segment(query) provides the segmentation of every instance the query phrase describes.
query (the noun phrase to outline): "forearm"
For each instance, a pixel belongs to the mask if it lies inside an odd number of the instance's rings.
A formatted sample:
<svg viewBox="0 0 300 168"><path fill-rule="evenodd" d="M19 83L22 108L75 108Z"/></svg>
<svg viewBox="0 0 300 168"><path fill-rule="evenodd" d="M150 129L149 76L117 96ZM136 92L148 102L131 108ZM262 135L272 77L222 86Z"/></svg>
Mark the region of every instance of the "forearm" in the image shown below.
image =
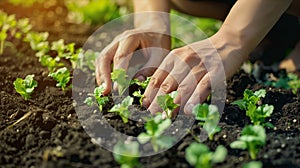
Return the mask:
<svg viewBox="0 0 300 168"><path fill-rule="evenodd" d="M238 0L231 10L220 30L218 33L223 37L228 38L232 46L242 49L240 51L246 54L245 57L255 48L271 29L280 17L287 9L293 0Z"/></svg>
<svg viewBox="0 0 300 168"><path fill-rule="evenodd" d="M133 0L134 8L134 12L136 13L135 17L134 22L135 27L144 28L142 27L149 28L155 28L164 29L165 31L169 31L169 17L168 13L170 12L170 0ZM147 12L148 13L143 13L143 12Z"/></svg>

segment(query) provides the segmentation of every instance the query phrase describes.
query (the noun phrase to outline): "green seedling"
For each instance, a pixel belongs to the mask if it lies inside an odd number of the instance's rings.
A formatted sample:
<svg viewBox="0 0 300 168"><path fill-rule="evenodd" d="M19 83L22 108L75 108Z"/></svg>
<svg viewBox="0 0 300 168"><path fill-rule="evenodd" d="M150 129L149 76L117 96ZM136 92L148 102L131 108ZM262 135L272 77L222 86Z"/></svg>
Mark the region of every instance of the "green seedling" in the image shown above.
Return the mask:
<svg viewBox="0 0 300 168"><path fill-rule="evenodd" d="M138 99L139 97L139 102L142 107L142 105L143 101L142 103L144 96L143 94L142 94L140 90L133 92L133 96L137 97Z"/></svg>
<svg viewBox="0 0 300 168"><path fill-rule="evenodd" d="M179 105L174 103L174 100L178 93L177 91L174 91L168 94L164 95L162 95L157 97L157 104L162 108L164 113L165 113L167 118L171 118L172 117L172 113L178 106L179 108Z"/></svg>
<svg viewBox="0 0 300 168"><path fill-rule="evenodd" d="M273 77L272 79L265 82L264 83L265 85L270 86L277 87L275 88L291 89L294 94L296 94L300 87L300 80L296 74L290 73L284 73L284 72L279 74L279 78Z"/></svg>
<svg viewBox="0 0 300 168"><path fill-rule="evenodd" d="M124 123L127 123L128 122L128 118L130 114L129 107L133 102L133 98L129 96L128 96L119 104L114 105L109 111L109 112L113 112L118 114L122 119Z"/></svg>
<svg viewBox="0 0 300 168"><path fill-rule="evenodd" d="M243 168L262 168L263 166L262 162L258 161L252 161L243 165Z"/></svg>
<svg viewBox="0 0 300 168"><path fill-rule="evenodd" d="M56 87L61 87L63 91L67 88L67 84L68 84L71 78L70 73L70 71L65 67L59 69L55 72L51 73L50 72L48 76L52 77L53 79L57 81Z"/></svg>
<svg viewBox="0 0 300 168"><path fill-rule="evenodd" d="M195 143L194 141L185 151L185 157L189 164L195 167L196 168L210 168L214 165L213 164L222 162L225 160L227 153L227 149L223 146L222 145L218 146L215 152L210 151L210 150L205 144L199 143Z"/></svg>
<svg viewBox="0 0 300 168"><path fill-rule="evenodd" d="M150 142L152 145L154 151L156 152L160 149L165 149L171 147L175 140L174 138L170 136L164 135L163 134L166 129L170 127L171 123L171 119L168 118L164 119L163 120L162 115L163 114L159 113L153 118L149 119L148 120L145 125L146 132L139 134L137 138L140 143L143 144L144 144L150 141Z"/></svg>
<svg viewBox="0 0 300 168"><path fill-rule="evenodd" d="M260 100L260 98L265 97L266 93L267 92L263 89L254 92L252 91L247 89L244 91L244 95L243 99L235 101L231 104L239 106L240 109L242 110L246 110L246 114L250 119L253 124L254 122L254 125L265 125L270 127L274 127L273 126L272 124L268 122L266 124L265 120L268 116L269 118L273 112L275 106L266 104L259 106L257 106L257 104Z"/></svg>
<svg viewBox="0 0 300 168"><path fill-rule="evenodd" d="M123 95L123 94L128 87L130 83L130 80L128 79L128 75L127 75L125 70L123 69L116 69L111 73L111 77L112 81L117 83L118 85L118 91L119 95Z"/></svg>
<svg viewBox="0 0 300 168"><path fill-rule="evenodd" d="M52 56L46 55L44 55L40 57L39 60L42 65L48 68L49 71L52 72L58 67L64 66L64 64L59 62L60 61L55 58L50 57Z"/></svg>
<svg viewBox="0 0 300 168"><path fill-rule="evenodd" d="M135 84L139 86L143 89L145 90L147 87L151 79L151 77L147 77L145 81L140 81L137 79L132 80L130 85Z"/></svg>
<svg viewBox="0 0 300 168"><path fill-rule="evenodd" d="M264 127L257 125L251 126L253 125L249 125L249 126L244 127L241 134L241 138L240 136L237 141L232 142L230 145L231 148L240 149L245 150L246 148L249 152L251 159L256 159L258 153L260 148L264 146L266 142L266 133Z"/></svg>
<svg viewBox="0 0 300 168"><path fill-rule="evenodd" d="M139 152L139 144L136 142L118 142L114 147L113 152L113 156L115 161L116 161L120 164L121 168L131 168L140 167L139 160L138 162Z"/></svg>
<svg viewBox="0 0 300 168"><path fill-rule="evenodd" d="M290 80L288 82L290 89L292 89L292 91L295 95L297 93L300 87L300 80L297 75L292 73L288 73L288 77Z"/></svg>
<svg viewBox="0 0 300 168"><path fill-rule="evenodd" d="M103 95L103 90L104 92L105 88L102 84L101 86L97 87L94 89L94 93L93 94L89 94L90 97L86 98L84 102L85 103L90 106L91 106L95 103L93 99L97 100L96 101L96 105L97 104L101 112L102 110L104 105L108 102L109 102L109 98L108 97Z"/></svg>
<svg viewBox="0 0 300 168"><path fill-rule="evenodd" d="M95 25L96 24L103 24L113 19L120 17L120 13L117 5L111 1L109 0L92 0L94 1L90 1L84 5L80 4L79 3L75 1L71 1L66 4L67 7L69 12L73 14L71 15L73 20L79 23L86 22L86 23Z"/></svg>
<svg viewBox="0 0 300 168"><path fill-rule="evenodd" d="M34 80L34 75L28 75L24 78L26 79L18 78L16 79L13 84L14 84L15 89L17 92L18 93L26 100L27 100L32 96L30 96L33 92L35 87L37 87L37 81Z"/></svg>
<svg viewBox="0 0 300 168"><path fill-rule="evenodd" d="M206 131L208 135L210 140L214 140L213 139L214 134L221 131L221 128L217 126L219 122L220 118L220 114L219 114L217 106L213 105L209 105L205 103L203 104L199 104L195 106L194 107L192 112L195 116L195 119L200 121L198 125L203 126L204 130Z"/></svg>

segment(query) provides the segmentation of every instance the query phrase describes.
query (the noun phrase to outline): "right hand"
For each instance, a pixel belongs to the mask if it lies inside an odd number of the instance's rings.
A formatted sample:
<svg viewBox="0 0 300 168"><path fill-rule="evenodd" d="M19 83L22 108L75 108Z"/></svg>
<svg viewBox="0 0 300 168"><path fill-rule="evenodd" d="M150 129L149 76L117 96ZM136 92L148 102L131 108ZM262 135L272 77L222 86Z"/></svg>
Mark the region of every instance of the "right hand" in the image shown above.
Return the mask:
<svg viewBox="0 0 300 168"><path fill-rule="evenodd" d="M132 57L133 52L141 48L143 55L147 61L141 69L135 76L138 80L143 80L147 77L152 75L156 69L160 64L168 53L170 49L170 45L171 41L168 33L162 33L156 29L135 28L137 29L128 30L123 33L115 38L112 43L107 46L99 55L96 60L96 80L98 85L104 84L105 88L104 95L106 95L110 93L112 89L111 73L112 71L111 64L113 63L114 66L113 69L123 69L127 70L129 67L129 63ZM157 52L157 48L159 48L161 52ZM150 48L155 47L156 49Z"/></svg>

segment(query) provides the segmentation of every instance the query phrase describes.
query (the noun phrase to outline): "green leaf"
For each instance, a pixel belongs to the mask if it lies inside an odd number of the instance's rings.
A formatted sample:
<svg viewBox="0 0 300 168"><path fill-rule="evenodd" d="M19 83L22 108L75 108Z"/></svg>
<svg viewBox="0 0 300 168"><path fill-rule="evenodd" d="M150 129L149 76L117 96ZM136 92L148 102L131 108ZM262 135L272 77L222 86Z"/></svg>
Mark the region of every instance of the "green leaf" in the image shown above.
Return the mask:
<svg viewBox="0 0 300 168"><path fill-rule="evenodd" d="M254 96L255 96L259 98L264 98L266 94L266 90L265 89L261 89L259 90L254 92Z"/></svg>
<svg viewBox="0 0 300 168"><path fill-rule="evenodd" d="M93 103L93 98L91 97L87 97L84 101L84 103L88 105L88 106L92 106L94 102Z"/></svg>
<svg viewBox="0 0 300 168"><path fill-rule="evenodd" d="M263 166L262 162L258 161L252 161L243 165L243 168L262 168Z"/></svg>
<svg viewBox="0 0 300 168"><path fill-rule="evenodd" d="M128 87L130 83L130 80L127 79L128 77L125 70L123 69L114 69L112 73L111 72L111 77L112 81L117 83L118 85L118 89L119 95L122 95L124 92Z"/></svg>
<svg viewBox="0 0 300 168"><path fill-rule="evenodd" d="M130 114L129 108L130 104L131 106L133 102L133 98L129 96L127 96L121 103L113 106L108 112L114 112L118 114L122 119L124 123L127 123L128 122L128 118Z"/></svg>
<svg viewBox="0 0 300 168"><path fill-rule="evenodd" d="M136 142L119 142L114 146L113 150L113 154L114 158L121 166L122 167L126 167L131 168L135 167L139 165L138 159L139 155L139 144Z"/></svg>
<svg viewBox="0 0 300 168"><path fill-rule="evenodd" d="M231 103L232 105L236 105L242 110L246 110L246 104L244 100L242 99L238 100L237 100Z"/></svg>
<svg viewBox="0 0 300 168"><path fill-rule="evenodd" d="M166 114L168 118L171 118L173 110L174 111L178 106L179 108L179 105L174 103L174 100L178 93L177 91L174 91L170 93L165 95L157 96L157 102L160 107L161 107Z"/></svg>
<svg viewBox="0 0 300 168"><path fill-rule="evenodd" d="M17 78L14 82L14 84L13 82L16 92L18 93L26 100L27 100L31 97L30 96L33 92L35 87L37 87L37 83L34 79L34 75L27 75L24 80L21 78Z"/></svg>
<svg viewBox="0 0 300 168"><path fill-rule="evenodd" d="M161 148L168 148L172 146L175 141L175 138L171 136L162 135L164 136L159 136L156 140L156 144Z"/></svg>
<svg viewBox="0 0 300 168"><path fill-rule="evenodd" d="M51 73L50 72L48 76L52 77L52 78L58 82L56 85L57 87L61 87L64 91L66 87L70 80L71 79L69 70L65 67L64 67L59 69L55 72Z"/></svg>
<svg viewBox="0 0 300 168"><path fill-rule="evenodd" d="M220 145L221 146L218 146L214 154L213 153L212 162L217 163L223 162L225 159L227 155L227 150L224 146Z"/></svg>
<svg viewBox="0 0 300 168"><path fill-rule="evenodd" d="M230 147L234 149L244 149L242 150L247 149L247 145L246 142L242 141L238 141L240 140L236 141L235 141L230 144Z"/></svg>
<svg viewBox="0 0 300 168"><path fill-rule="evenodd" d="M209 148L205 145L200 143L197 143L193 142L187 149L186 147L185 154L186 152L185 157L187 161L188 161L190 165L195 166L198 162L199 157L200 157L204 154L210 152Z"/></svg>
<svg viewBox="0 0 300 168"><path fill-rule="evenodd" d="M151 136L146 133L140 133L137 138L138 140L141 144L145 144L145 143L150 141L151 137Z"/></svg>

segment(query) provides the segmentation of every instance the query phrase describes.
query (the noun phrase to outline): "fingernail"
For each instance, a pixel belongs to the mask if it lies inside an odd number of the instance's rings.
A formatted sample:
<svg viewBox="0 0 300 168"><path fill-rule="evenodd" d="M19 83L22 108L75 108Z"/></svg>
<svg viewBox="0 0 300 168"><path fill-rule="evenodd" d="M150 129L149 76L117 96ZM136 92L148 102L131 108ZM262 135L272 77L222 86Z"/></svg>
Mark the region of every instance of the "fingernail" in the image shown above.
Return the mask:
<svg viewBox="0 0 300 168"><path fill-rule="evenodd" d="M140 81L145 81L147 79L143 76L141 75L136 78Z"/></svg>
<svg viewBox="0 0 300 168"><path fill-rule="evenodd" d="M192 111L195 105L193 104L187 104L185 110L186 113L188 114L192 114Z"/></svg>

